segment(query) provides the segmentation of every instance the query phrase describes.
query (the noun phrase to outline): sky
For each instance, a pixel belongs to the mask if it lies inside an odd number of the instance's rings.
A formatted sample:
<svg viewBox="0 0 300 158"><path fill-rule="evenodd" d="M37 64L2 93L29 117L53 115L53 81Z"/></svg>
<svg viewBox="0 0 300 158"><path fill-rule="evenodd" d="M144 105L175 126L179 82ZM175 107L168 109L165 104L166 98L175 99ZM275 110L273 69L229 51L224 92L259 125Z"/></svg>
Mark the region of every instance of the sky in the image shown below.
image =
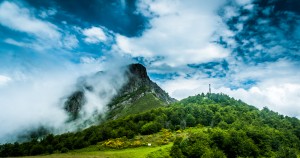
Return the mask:
<svg viewBox="0 0 300 158"><path fill-rule="evenodd" d="M61 97L67 94L80 76L88 75L103 70L117 71L116 65L125 65L131 63L141 63L147 68L150 78L158 84L173 97L179 100L189 96L208 92L208 85L212 84L212 93L224 93L260 108L267 107L281 114L300 118L300 0L209 0L113 0L65 1L53 0L49 1L27 0L1 0L0 5L0 102L1 112L0 121L8 123L0 128L6 128L14 124L19 126L30 120L46 120L50 122L63 115L56 104ZM7 120L15 118L12 122Z"/></svg>

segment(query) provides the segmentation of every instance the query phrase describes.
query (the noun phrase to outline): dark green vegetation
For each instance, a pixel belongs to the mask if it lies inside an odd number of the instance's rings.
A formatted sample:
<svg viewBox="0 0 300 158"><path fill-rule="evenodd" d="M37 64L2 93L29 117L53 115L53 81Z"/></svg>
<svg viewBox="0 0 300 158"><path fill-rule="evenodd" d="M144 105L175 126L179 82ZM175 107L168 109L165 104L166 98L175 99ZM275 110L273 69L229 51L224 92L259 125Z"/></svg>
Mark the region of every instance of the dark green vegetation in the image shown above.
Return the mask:
<svg viewBox="0 0 300 158"><path fill-rule="evenodd" d="M296 158L300 148L300 121L297 119L281 115L266 108L259 110L240 101L238 101L223 94L203 94L188 98L168 106L154 109L142 113L129 115L105 122L100 125L91 127L79 132L71 133L67 133L60 135L49 135L39 140L35 139L29 142L22 143L6 144L0 146L0 156L10 156L33 155L57 153L63 153L71 150L84 148L110 139L121 138L131 139L140 134L145 135L157 133L163 128L168 129L176 133L182 133L177 135L172 147L165 150L153 152L152 157L156 155L167 154L172 157L283 157ZM189 127L195 127L190 129Z"/></svg>

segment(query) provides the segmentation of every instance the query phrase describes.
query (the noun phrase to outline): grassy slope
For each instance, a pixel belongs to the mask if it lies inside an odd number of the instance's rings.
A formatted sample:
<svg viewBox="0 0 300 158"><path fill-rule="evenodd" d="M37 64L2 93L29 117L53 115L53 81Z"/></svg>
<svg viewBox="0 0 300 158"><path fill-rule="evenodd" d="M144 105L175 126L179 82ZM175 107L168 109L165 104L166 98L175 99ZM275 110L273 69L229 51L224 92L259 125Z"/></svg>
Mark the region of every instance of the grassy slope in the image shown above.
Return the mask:
<svg viewBox="0 0 300 158"><path fill-rule="evenodd" d="M163 158L169 157L169 153L173 145L172 140L170 144L160 146L155 144L156 139L160 138L161 134L160 133L156 133L151 135L139 136L143 141L141 142L149 142L153 143L153 147L144 146L132 148L120 149L107 149L99 151L99 145L93 145L82 149L76 150L71 151L67 153L56 154L40 156L29 156L25 158L35 158L39 157L44 158L147 158L145 157L152 158ZM187 138L191 132L192 133L202 131L207 131L208 129L207 127L197 126L198 127L193 127L187 128L184 130L180 130L176 132L173 132L172 137L173 138L177 136L184 137L182 138ZM299 152L298 154L297 158L300 158Z"/></svg>
<svg viewBox="0 0 300 158"><path fill-rule="evenodd" d="M147 93L146 95L140 98L131 104L123 106L125 107L125 108L119 111L118 110L119 117L126 116L131 114L135 114L149 110L164 106L165 105L162 101L157 98L151 93Z"/></svg>
<svg viewBox="0 0 300 158"><path fill-rule="evenodd" d="M205 127L191 127L179 132L175 132L174 131L170 138L170 143L166 145L158 145L157 142L165 136L161 132L149 135L139 135L134 138L139 140L144 144L147 142L152 143L152 147L144 146L132 148L120 149L105 149L100 151L98 150L102 147L99 146L101 143L97 145L92 145L88 147L81 149L70 151L67 153L60 153L48 155L31 156L25 157L28 158L35 158L39 157L44 158L146 158L147 156L150 158L154 158L165 157L169 155L169 152L173 144L173 142L172 142L175 138L177 136L187 137L188 133L197 131L202 130L207 130L207 128Z"/></svg>
<svg viewBox="0 0 300 158"><path fill-rule="evenodd" d="M35 158L39 157L46 158L74 158L72 157L79 158L125 158L145 158L149 153L160 150L163 150L172 146L172 143L170 143L170 144L162 146L150 147L145 146L141 147L124 149L118 150L96 151L88 151L89 149L85 149L86 151L83 149L76 151L72 151L68 153L60 154L56 154L41 156L35 156L25 157L28 158Z"/></svg>

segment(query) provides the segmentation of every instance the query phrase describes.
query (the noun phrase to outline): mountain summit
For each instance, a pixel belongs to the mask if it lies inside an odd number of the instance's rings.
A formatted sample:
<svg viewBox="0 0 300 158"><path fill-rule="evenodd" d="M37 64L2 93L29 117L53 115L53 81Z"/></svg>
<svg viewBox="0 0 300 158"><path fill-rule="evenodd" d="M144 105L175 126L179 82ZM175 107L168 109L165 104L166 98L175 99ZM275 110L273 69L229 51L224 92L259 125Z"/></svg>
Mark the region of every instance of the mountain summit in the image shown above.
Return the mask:
<svg viewBox="0 0 300 158"><path fill-rule="evenodd" d="M146 69L143 65L139 64L132 64L128 66L128 71L124 74L127 76L128 80L120 90L120 91L112 100L109 104L109 109L108 118L115 118L129 114L141 112L147 110L161 106L167 105L176 101L176 99L172 98L154 82L150 80Z"/></svg>
<svg viewBox="0 0 300 158"><path fill-rule="evenodd" d="M119 117L125 116L129 114L137 113L163 106L165 106L176 101L176 99L172 98L154 82L150 79L144 66L140 64L131 64L126 66L124 75L125 81L115 93L111 99L107 102L107 106L106 119L115 119ZM87 101L87 96L90 91L94 91L96 85L92 85L95 84L99 84L94 82L89 84L86 77L82 77L79 81L77 90L72 93L66 100L64 104L64 109L70 115L69 122L80 118L81 111L84 107ZM106 95L110 95L115 92L107 91L96 92L97 99L102 99L101 97ZM93 75L94 76L103 77L108 74L105 72L99 72ZM119 82L117 77L112 77L113 83ZM108 83L100 83L104 86ZM101 82L100 80L98 81L97 82ZM109 93L111 94L104 94Z"/></svg>

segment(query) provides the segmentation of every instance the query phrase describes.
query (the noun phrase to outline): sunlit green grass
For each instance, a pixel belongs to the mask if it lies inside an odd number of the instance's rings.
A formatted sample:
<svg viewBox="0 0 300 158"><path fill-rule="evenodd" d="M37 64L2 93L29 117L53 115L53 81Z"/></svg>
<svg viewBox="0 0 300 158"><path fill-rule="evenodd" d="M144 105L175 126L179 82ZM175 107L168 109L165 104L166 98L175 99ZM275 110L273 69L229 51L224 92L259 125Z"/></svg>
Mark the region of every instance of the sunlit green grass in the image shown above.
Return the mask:
<svg viewBox="0 0 300 158"><path fill-rule="evenodd" d="M153 94L149 93L134 102L130 105L125 106L125 109L119 113L119 116L126 116L131 114L135 114L149 110L157 108L162 107L165 105L162 101L155 97Z"/></svg>
<svg viewBox="0 0 300 158"><path fill-rule="evenodd" d="M70 153L56 154L40 156L35 156L25 157L28 158L35 158L39 157L46 158L144 158L150 153L159 150L164 150L165 148L169 148L173 145L172 144L171 142L170 144L161 146L151 147L145 146L141 147L124 149L116 150L96 151L92 151L88 152L83 150L74 151L68 152Z"/></svg>

